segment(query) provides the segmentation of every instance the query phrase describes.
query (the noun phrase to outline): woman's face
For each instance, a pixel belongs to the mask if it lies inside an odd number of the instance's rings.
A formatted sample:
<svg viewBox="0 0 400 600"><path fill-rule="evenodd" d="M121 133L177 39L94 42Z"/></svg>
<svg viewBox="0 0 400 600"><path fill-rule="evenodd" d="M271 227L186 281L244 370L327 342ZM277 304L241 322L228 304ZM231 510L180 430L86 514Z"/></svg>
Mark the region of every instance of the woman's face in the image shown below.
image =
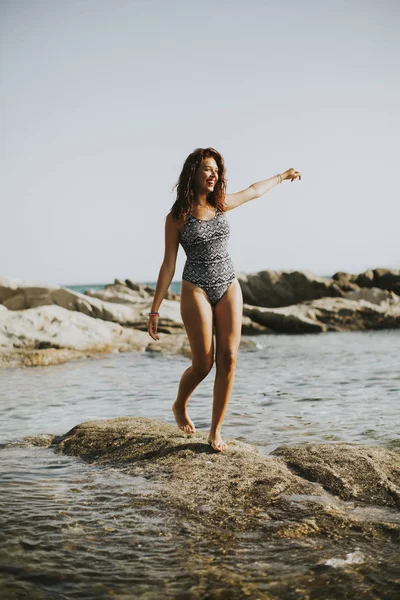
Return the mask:
<svg viewBox="0 0 400 600"><path fill-rule="evenodd" d="M197 193L205 193L207 194L213 191L218 180L219 176L218 170L218 166L214 158L210 157L204 159L198 168L196 173L195 180L195 185Z"/></svg>

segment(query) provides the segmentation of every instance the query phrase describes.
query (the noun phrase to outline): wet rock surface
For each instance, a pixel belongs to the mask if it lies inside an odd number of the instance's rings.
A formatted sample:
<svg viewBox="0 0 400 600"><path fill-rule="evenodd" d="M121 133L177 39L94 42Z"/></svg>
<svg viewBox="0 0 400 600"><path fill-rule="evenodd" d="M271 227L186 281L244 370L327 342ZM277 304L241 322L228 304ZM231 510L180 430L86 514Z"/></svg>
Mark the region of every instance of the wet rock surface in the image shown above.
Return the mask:
<svg viewBox="0 0 400 600"><path fill-rule="evenodd" d="M296 446L281 446L268 456L262 455L256 447L239 441L226 439L228 447L224 453L214 452L207 443L207 433L197 432L191 436L179 431L177 427L144 417L128 417L83 422L61 437L38 437L37 445L51 444L55 452L79 457L87 461L120 468L128 474L140 473L163 484L163 494L174 504L186 509L193 517L201 521L230 524L246 528L260 525L273 535L294 537L311 535L342 536L352 531L369 535L380 533L392 536L400 534L400 520L396 523L365 521L354 513L355 505L344 501L356 501L366 506L398 508L400 485L400 453L383 448L345 444L307 444ZM30 443L36 443L34 438L29 438Z"/></svg>
<svg viewBox="0 0 400 600"><path fill-rule="evenodd" d="M272 455L281 457L292 471L308 480L320 483L325 490L344 500L358 500L372 505L396 507L400 510L400 454L379 447L363 446L344 444L308 444L300 446L285 446L274 451Z"/></svg>

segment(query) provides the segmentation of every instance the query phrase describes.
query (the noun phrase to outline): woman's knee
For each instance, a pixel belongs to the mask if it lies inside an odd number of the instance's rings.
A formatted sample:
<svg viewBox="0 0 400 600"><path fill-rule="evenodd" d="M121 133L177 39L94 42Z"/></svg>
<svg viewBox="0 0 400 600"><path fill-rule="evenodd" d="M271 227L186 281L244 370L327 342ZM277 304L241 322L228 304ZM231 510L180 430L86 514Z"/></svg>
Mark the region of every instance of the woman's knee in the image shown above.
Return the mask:
<svg viewBox="0 0 400 600"><path fill-rule="evenodd" d="M237 350L230 348L224 348L217 351L216 360L216 365L217 369L221 369L228 372L234 370L236 366L237 358Z"/></svg>
<svg viewBox="0 0 400 600"><path fill-rule="evenodd" d="M192 365L192 369L195 374L200 378L198 379L204 379L208 375L212 368L214 363L213 357L209 357L211 358L206 358L198 360L193 361Z"/></svg>

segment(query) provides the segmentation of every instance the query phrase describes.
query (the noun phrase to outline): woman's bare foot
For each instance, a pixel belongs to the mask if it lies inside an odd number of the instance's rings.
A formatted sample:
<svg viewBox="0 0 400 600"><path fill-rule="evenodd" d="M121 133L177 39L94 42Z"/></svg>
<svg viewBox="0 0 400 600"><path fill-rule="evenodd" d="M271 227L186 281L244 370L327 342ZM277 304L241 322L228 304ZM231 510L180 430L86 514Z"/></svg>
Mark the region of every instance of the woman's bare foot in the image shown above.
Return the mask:
<svg viewBox="0 0 400 600"><path fill-rule="evenodd" d="M181 406L177 405L176 400L172 406L173 413L178 427L186 433L195 433L196 431L194 424L190 418L187 412L186 407L182 408Z"/></svg>
<svg viewBox="0 0 400 600"><path fill-rule="evenodd" d="M208 438L208 442L214 450L218 451L222 451L226 449L227 445L222 438L220 433L221 432L217 431L213 433L211 432L210 431Z"/></svg>

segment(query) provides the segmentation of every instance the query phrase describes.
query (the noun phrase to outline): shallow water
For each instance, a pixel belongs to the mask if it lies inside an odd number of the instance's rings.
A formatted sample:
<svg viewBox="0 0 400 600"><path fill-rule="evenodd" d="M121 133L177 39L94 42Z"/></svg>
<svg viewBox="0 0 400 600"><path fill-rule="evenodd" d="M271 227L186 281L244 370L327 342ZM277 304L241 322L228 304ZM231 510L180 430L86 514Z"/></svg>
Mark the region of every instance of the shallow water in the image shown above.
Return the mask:
<svg viewBox="0 0 400 600"><path fill-rule="evenodd" d="M239 355L233 389L223 427L224 435L255 443L267 452L284 443L344 441L373 444L389 444L398 441L400 414L400 329L382 331L315 334L258 336L253 338L259 347L255 350L242 350ZM174 424L170 406L175 399L180 376L191 363L188 358L155 356L151 353L128 353L46 367L0 370L0 397L2 417L0 424L0 441L13 440L24 435L47 432L61 434L83 420L123 416L147 416ZM188 405L191 416L200 431L209 428L215 367L194 391Z"/></svg>
<svg viewBox="0 0 400 600"><path fill-rule="evenodd" d="M0 453L0 579L4 598L174 598L307 598L394 598L399 596L399 563L395 543L365 542L355 536L340 543L316 538L271 540L267 531L232 531L225 527L205 533L184 514L176 514L165 504L157 485L140 476L130 477L120 471L87 464L77 458L55 455L51 449L12 446L19 438L37 433L62 434L84 420L124 416L147 416L174 424L170 407L175 398L179 377L191 361L183 357L164 357L131 353L44 367L0 371L0 440L4 444ZM382 331L299 335L260 336L253 338L259 346L255 351L240 351L234 385L223 428L224 439L235 438L256 444L264 454L282 444L341 441L398 447L400 414L399 330ZM210 419L215 367L192 395L188 408L198 430L208 430ZM393 509L353 507L372 521L398 522L399 513Z"/></svg>

